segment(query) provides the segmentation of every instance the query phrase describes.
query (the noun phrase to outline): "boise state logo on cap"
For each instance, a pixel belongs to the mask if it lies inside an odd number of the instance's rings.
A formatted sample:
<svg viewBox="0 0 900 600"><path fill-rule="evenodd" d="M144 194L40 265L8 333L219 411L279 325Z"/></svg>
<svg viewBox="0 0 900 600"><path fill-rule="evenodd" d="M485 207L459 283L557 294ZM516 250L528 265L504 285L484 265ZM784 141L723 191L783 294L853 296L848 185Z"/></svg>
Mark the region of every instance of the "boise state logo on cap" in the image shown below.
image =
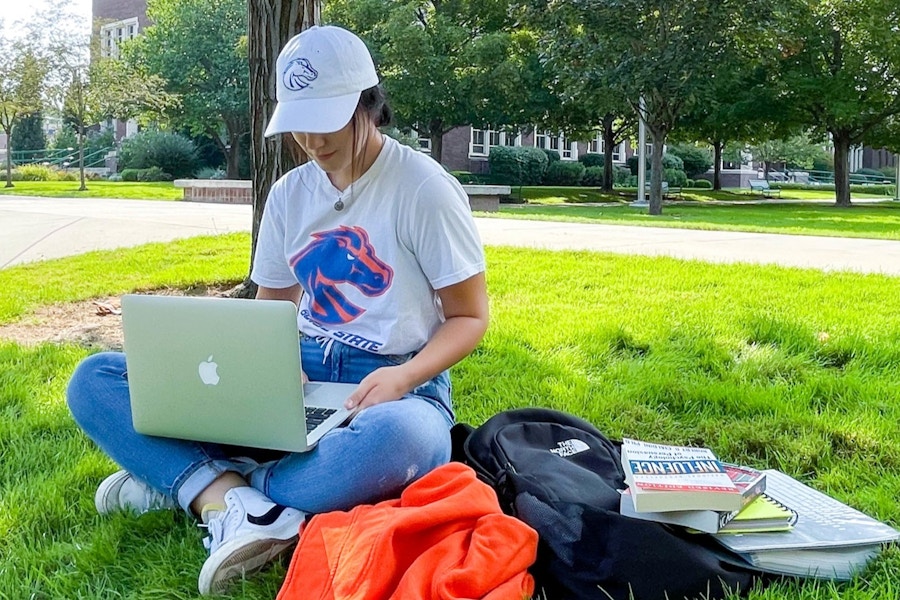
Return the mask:
<svg viewBox="0 0 900 600"><path fill-rule="evenodd" d="M300 57L289 62L283 74L283 82L285 87L293 91L299 91L304 89L310 85L310 83L318 77L318 73L312 66L309 59Z"/></svg>

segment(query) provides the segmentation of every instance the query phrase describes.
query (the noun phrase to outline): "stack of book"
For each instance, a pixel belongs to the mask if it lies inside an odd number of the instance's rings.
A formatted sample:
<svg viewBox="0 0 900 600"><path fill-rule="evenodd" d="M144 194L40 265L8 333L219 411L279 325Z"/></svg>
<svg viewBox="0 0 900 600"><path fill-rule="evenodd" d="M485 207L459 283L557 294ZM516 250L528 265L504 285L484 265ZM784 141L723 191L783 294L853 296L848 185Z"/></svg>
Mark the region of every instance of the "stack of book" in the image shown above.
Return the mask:
<svg viewBox="0 0 900 600"><path fill-rule="evenodd" d="M716 541L762 571L778 574L836 580L848 580L861 571L886 545L900 540L900 532L776 470L758 471L752 468L720 463L710 449L654 444L625 438L622 448L622 461L628 487L621 495L620 512L625 516L682 526L690 530L712 534Z"/></svg>

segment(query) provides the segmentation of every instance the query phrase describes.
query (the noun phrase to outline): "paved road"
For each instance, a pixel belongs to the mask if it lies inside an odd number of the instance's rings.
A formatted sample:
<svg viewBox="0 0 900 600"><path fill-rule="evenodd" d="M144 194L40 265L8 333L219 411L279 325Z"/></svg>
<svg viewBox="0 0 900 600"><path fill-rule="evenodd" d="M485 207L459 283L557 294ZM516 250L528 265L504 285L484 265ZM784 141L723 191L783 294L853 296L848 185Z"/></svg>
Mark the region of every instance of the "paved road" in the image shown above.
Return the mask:
<svg viewBox="0 0 900 600"><path fill-rule="evenodd" d="M566 223L487 218L477 218L478 227L485 244L555 249L591 250L630 254L659 255L716 262L746 262L900 275L900 241L893 241L694 230L630 226ZM60 199L10 196L0 196L0 267L75 254L96 249L109 249L155 241L166 241L196 235L250 230L251 224L250 206L177 202L99 199Z"/></svg>

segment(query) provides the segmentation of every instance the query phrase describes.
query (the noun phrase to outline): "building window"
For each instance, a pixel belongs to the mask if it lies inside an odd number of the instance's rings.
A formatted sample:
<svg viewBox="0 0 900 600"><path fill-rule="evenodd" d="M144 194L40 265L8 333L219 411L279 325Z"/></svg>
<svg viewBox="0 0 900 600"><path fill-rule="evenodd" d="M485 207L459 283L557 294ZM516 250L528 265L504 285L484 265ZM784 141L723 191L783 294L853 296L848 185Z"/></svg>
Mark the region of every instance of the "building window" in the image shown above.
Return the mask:
<svg viewBox="0 0 900 600"><path fill-rule="evenodd" d="M470 145L470 156L487 156L488 147L485 143L485 130L472 128L471 132Z"/></svg>
<svg viewBox="0 0 900 600"><path fill-rule="evenodd" d="M596 136L588 142L588 152L600 154L605 154L604 149L605 147L602 133L597 132ZM620 162L623 160L624 152L624 141L614 147L612 154L612 162Z"/></svg>
<svg viewBox="0 0 900 600"><path fill-rule="evenodd" d="M500 146L516 146L520 145L520 136L516 133L499 130L483 129L476 129L474 127L471 131L470 152L470 156L485 156L489 155L491 147Z"/></svg>
<svg viewBox="0 0 900 600"><path fill-rule="evenodd" d="M101 55L104 57L119 58L119 54L121 43L137 36L138 30L138 22L137 17L108 24L102 26L100 30L101 44Z"/></svg>
<svg viewBox="0 0 900 600"><path fill-rule="evenodd" d="M578 155L576 142L570 142L562 133L552 133L545 131L541 131L535 130L535 147L558 152L561 159L570 160L576 160Z"/></svg>

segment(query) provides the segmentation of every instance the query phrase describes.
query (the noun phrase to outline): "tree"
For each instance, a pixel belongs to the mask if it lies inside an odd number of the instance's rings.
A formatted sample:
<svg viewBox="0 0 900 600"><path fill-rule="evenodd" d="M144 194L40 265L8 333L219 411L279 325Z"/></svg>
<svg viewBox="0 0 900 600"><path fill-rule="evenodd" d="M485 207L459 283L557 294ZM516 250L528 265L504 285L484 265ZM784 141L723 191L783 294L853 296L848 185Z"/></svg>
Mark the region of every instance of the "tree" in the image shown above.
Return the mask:
<svg viewBox="0 0 900 600"><path fill-rule="evenodd" d="M571 0L560 2L545 0L528 0L528 7L532 22L540 25L543 32L542 48L558 62L568 63L571 71L606 83L615 93L628 100L634 112L641 114L651 135L653 145L649 213L657 215L662 213L662 156L667 137L676 125L680 116L708 99L712 92L711 80L717 72L727 48L743 36L752 36L761 32L771 10L767 0L749 3L738 0L702 0L686 3L674 3L663 0Z"/></svg>
<svg viewBox="0 0 900 600"><path fill-rule="evenodd" d="M43 128L43 115L40 110L20 119L12 129L9 146L17 151L36 151L45 149L47 145L47 141Z"/></svg>
<svg viewBox="0 0 900 600"><path fill-rule="evenodd" d="M547 106L543 117L536 120L547 126L564 131L573 139L586 139L596 134L598 129L603 140L604 162L603 190L609 192L613 191L614 175L614 166L611 158L613 149L620 143L634 134L638 119L626 99L614 92L611 86L606 82L592 78L579 70L572 70L570 64L564 61L556 62L553 56L546 56L542 72L554 74L540 88L551 90L551 98L539 98L534 106Z"/></svg>
<svg viewBox="0 0 900 600"><path fill-rule="evenodd" d="M141 36L123 45L125 61L139 70L159 76L166 81L166 91L179 97L179 107L166 113L173 127L186 129L194 135L206 135L215 141L226 158L226 171L229 178L238 178L242 138L250 129L249 103L249 70L247 56L247 37L248 25L247 0L149 0L148 15L154 24L146 29Z"/></svg>
<svg viewBox="0 0 900 600"><path fill-rule="evenodd" d="M705 141L713 147L713 189L721 190L721 168L724 151L729 142L741 142L742 149L747 141L763 142L787 136L799 127L800 120L795 111L781 98L780 89L773 77L779 71L772 66L777 62L765 38L761 40L749 40L747 44L728 48L717 72L711 82L712 91L706 102L695 104L691 110L681 116L675 137L684 142Z"/></svg>
<svg viewBox="0 0 900 600"><path fill-rule="evenodd" d="M811 168L814 160L821 154L821 145L812 141L807 133L801 133L784 139L768 140L749 146L748 150L752 155L754 160L763 163L764 173L764 179L768 180L773 163L783 163L786 168Z"/></svg>
<svg viewBox="0 0 900 600"><path fill-rule="evenodd" d="M834 149L836 205L851 206L849 181L849 151L852 146L866 142L882 124L900 114L900 31L897 27L898 7L896 0L858 0L852 3L841 0L795 0L794 7L781 26L784 33L779 45L782 54L783 90L785 97L803 111L810 126L830 134Z"/></svg>
<svg viewBox="0 0 900 600"><path fill-rule="evenodd" d="M46 62L40 57L32 46L21 40L11 40L5 37L0 37L0 124L8 140L6 156L6 188L14 187L11 177L12 130L21 119L39 111L43 105L41 97L43 82L47 69Z"/></svg>
<svg viewBox="0 0 900 600"><path fill-rule="evenodd" d="M442 136L455 127L473 124L479 126L513 127L533 123L534 113L530 107L531 95L542 88L534 86L534 72L528 69L538 64L528 59L536 52L535 39L528 31L517 28L510 15L508 0L403 2L388 0L334 0L326 3L325 12L328 21L343 25L360 35L368 44L379 67L399 126L411 128L430 138L432 158L442 160Z"/></svg>
<svg viewBox="0 0 900 600"><path fill-rule="evenodd" d="M251 269L256 250L260 224L270 188L278 178L306 158L292 140L290 135L279 135L266 139L263 134L276 106L276 60L283 46L296 34L320 22L321 0L249 0L249 24L247 50L249 61L249 79L251 150L251 177L253 184L253 216L250 257ZM232 293L241 297L254 297L257 286L251 281L248 274L244 282Z"/></svg>

